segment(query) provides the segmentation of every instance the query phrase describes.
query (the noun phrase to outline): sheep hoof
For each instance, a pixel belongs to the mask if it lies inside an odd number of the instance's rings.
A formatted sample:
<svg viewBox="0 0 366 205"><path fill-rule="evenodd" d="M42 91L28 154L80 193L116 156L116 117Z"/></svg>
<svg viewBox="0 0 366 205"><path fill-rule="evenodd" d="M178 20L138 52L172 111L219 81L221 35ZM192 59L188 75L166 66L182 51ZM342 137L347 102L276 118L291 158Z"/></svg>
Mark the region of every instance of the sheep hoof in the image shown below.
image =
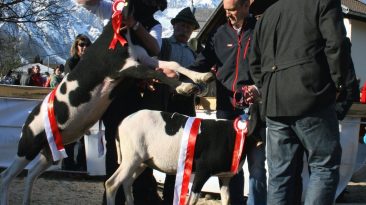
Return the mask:
<svg viewBox="0 0 366 205"><path fill-rule="evenodd" d="M176 88L176 92L179 94L185 95L189 95L193 94L198 93L200 89L199 88L197 85L190 83L183 83L177 87Z"/></svg>
<svg viewBox="0 0 366 205"><path fill-rule="evenodd" d="M213 73L209 72L205 73L203 73L197 76L197 78L195 82L198 83L208 83L214 80L215 79L215 75L214 77Z"/></svg>

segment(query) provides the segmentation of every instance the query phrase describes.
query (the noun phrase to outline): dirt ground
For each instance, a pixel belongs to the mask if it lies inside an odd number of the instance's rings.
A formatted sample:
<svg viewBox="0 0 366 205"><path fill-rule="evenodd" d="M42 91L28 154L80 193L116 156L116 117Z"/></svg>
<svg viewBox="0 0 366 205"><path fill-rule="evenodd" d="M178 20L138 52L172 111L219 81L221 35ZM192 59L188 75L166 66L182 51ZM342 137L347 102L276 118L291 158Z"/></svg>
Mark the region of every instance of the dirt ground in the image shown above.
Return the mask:
<svg viewBox="0 0 366 205"><path fill-rule="evenodd" d="M34 205L61 205L65 204L74 205L100 205L104 189L101 178L80 176L73 174L48 174L46 173L37 180L34 186L31 204ZM337 204L358 204L358 205L362 204L366 205L366 182L358 183L350 182L343 196L338 200ZM16 205L21 204L24 181L24 177L20 175L13 183L10 189L10 205ZM219 205L220 201L217 195L207 195L203 194L203 196L199 201L198 205Z"/></svg>

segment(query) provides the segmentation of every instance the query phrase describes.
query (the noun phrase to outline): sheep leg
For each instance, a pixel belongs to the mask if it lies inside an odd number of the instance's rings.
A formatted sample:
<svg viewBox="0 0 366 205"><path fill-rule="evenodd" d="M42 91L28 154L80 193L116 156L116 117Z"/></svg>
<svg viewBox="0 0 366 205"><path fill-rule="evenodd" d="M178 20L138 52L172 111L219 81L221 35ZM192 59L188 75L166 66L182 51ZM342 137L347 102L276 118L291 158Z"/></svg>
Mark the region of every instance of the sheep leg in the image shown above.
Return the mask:
<svg viewBox="0 0 366 205"><path fill-rule="evenodd" d="M24 194L23 201L23 205L29 205L30 203L32 191L32 188L35 181L45 170L51 166L53 161L52 160L50 154L51 153L47 153L41 152L39 158L35 158L36 161L34 166L30 169L28 171L27 177L26 177Z"/></svg>
<svg viewBox="0 0 366 205"><path fill-rule="evenodd" d="M128 164L133 161L124 159L118 168L110 178L105 182L106 194L107 204L110 205L114 205L115 203L115 199L116 193L121 184L123 185L126 200L126 204L129 205L133 205L132 185L135 180L143 171L146 167L141 162L137 162L134 164ZM140 161L142 160L137 160Z"/></svg>
<svg viewBox="0 0 366 205"><path fill-rule="evenodd" d="M220 181L221 179L222 184L220 188L220 192L221 202L222 205L228 205L230 201L229 195L230 197L229 191L229 187L230 179L232 178L228 177L219 177Z"/></svg>
<svg viewBox="0 0 366 205"><path fill-rule="evenodd" d="M189 196L187 203L189 205L193 205L197 204L202 188L207 180L208 180L210 176L209 173L203 172L196 172L195 175L192 186L190 195ZM197 169L199 169L198 167Z"/></svg>
<svg viewBox="0 0 366 205"><path fill-rule="evenodd" d="M177 93L182 94L190 95L191 94L198 93L199 89L200 88L196 85L192 83L186 83L182 82L175 78L170 78L161 72L156 71L149 68L145 66L140 64L136 64L136 63L133 59L129 59L120 73L116 76L113 78L126 77L131 77L141 79L156 79L160 81L165 84L166 84L175 89Z"/></svg>
<svg viewBox="0 0 366 205"><path fill-rule="evenodd" d="M1 173L1 178L2 180L0 190L0 204L3 205L8 205L9 201L8 197L8 192L9 186L12 181L16 176L20 174L20 173L26 166L26 165L30 163L31 162L24 157L21 157L17 156L13 162L6 170Z"/></svg>
<svg viewBox="0 0 366 205"><path fill-rule="evenodd" d="M133 59L137 59L143 64L151 69L160 68L165 68L173 70L186 76L196 83L207 83L213 80L214 80L214 75L210 72L202 73L190 70L186 68L181 66L179 63L172 61L165 61L159 60L156 58L150 57L147 53L145 49L140 46L136 45L131 45L129 49L129 53L135 58Z"/></svg>
<svg viewBox="0 0 366 205"><path fill-rule="evenodd" d="M186 76L196 83L207 83L212 81L213 79L214 81L214 75L210 72L202 73L193 71L183 67L179 64L173 61L163 61L159 60L158 65L159 68L167 68L173 70Z"/></svg>

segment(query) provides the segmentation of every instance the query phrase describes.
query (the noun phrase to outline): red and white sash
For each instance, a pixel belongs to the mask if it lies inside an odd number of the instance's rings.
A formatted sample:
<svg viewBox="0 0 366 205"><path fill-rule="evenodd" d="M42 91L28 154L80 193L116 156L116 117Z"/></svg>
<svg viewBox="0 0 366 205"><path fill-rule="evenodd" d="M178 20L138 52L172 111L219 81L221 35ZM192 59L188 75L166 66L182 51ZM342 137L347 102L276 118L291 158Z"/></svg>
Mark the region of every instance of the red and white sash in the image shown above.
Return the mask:
<svg viewBox="0 0 366 205"><path fill-rule="evenodd" d="M52 155L54 161L57 161L67 157L67 155L62 142L62 137L57 125L56 117L55 116L53 107L56 90L56 88L50 93L49 93L43 101L41 107L41 113L43 113L43 119L45 130L47 137L47 139Z"/></svg>
<svg viewBox="0 0 366 205"><path fill-rule="evenodd" d="M244 146L246 138L247 132L248 132L247 125L247 120L241 120L241 117L239 117L234 120L234 125L233 125L236 132L236 136L234 148L233 155L232 159L231 172L235 174L238 172L239 165L242 154L244 151Z"/></svg>
<svg viewBox="0 0 366 205"><path fill-rule="evenodd" d="M200 127L201 119L192 117L189 117L184 128L178 161L178 164L175 184L173 205L185 205L186 198L188 191L188 187L192 170L194 155L196 139Z"/></svg>

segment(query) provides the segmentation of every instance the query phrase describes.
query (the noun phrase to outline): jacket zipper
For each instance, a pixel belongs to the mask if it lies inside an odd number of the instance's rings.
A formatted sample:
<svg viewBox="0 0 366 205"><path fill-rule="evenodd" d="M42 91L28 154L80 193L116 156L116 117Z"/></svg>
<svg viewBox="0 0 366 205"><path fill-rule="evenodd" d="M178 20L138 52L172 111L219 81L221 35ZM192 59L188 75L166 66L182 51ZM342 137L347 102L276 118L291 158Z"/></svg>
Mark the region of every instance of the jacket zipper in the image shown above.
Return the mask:
<svg viewBox="0 0 366 205"><path fill-rule="evenodd" d="M232 92L235 92L236 90L236 84L238 77L239 63L240 57L241 41L243 37L244 31L238 38L238 46L236 59L235 72L235 77L232 84Z"/></svg>
<svg viewBox="0 0 366 205"><path fill-rule="evenodd" d="M250 40L251 40L250 36L249 36L246 44L243 56L244 61L245 60L247 56L247 52L250 44Z"/></svg>

